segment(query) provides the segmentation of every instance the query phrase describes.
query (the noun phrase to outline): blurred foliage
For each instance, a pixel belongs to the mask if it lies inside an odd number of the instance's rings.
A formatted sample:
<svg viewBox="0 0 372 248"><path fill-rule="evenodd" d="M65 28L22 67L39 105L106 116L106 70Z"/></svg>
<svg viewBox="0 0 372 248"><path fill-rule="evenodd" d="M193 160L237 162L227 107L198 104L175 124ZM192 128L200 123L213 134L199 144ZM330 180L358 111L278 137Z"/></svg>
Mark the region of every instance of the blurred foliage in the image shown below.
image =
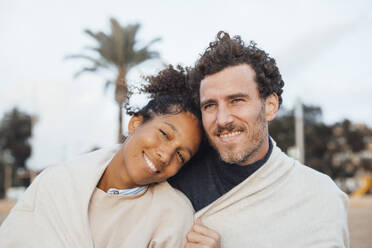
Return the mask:
<svg viewBox="0 0 372 248"><path fill-rule="evenodd" d="M20 111L16 108L6 113L5 114L0 122L0 179L0 195L3 196L4 192L3 186L5 179L5 166L10 166L12 170L12 186L20 186L24 183L18 179L17 174L18 169L26 169L26 161L31 155L31 146L29 143L29 139L32 134L32 117L29 115Z"/></svg>
<svg viewBox="0 0 372 248"><path fill-rule="evenodd" d="M150 46L160 40L159 38L153 40L143 46L139 47L137 38L137 34L140 28L140 24L130 24L122 27L116 19L111 18L111 32L107 34L103 32L94 32L90 30L85 30L85 32L97 42L97 46L86 48L91 52L93 52L94 56L83 54L79 54L67 56L66 58L70 58L83 59L91 62L91 65L83 68L75 74L76 77L85 72L89 72L98 73L102 70L113 70L116 74L116 80L107 80L105 87L106 90L109 86L115 86L115 100L119 108L119 114L118 118L119 124L118 139L119 143L122 139L123 133L122 127L123 119L122 107L128 101L128 86L126 78L128 72L137 65L147 60L155 58L159 58L159 53L155 51L150 50Z"/></svg>
<svg viewBox="0 0 372 248"><path fill-rule="evenodd" d="M367 151L368 139L372 141L372 132L364 124L360 127L354 125L348 120L329 125L322 122L322 111L320 107L303 105L304 115L305 154L305 164L319 171L328 174L332 179L341 178L353 177L357 171L362 168L372 170L372 160L364 154L371 154L371 151ZM270 134L274 139L283 151L287 152L289 148L295 146L295 127L294 110L281 109L278 114L277 118L272 121L269 125Z"/></svg>

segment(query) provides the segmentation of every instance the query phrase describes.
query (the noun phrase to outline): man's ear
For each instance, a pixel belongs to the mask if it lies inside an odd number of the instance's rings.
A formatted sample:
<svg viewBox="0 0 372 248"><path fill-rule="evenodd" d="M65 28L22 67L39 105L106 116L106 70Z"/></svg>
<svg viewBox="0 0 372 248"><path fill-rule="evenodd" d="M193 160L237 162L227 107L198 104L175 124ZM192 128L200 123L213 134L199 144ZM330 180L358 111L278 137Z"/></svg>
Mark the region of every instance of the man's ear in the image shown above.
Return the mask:
<svg viewBox="0 0 372 248"><path fill-rule="evenodd" d="M134 132L138 126L142 124L143 118L143 117L139 115L140 116L132 116L129 122L128 126L128 130L130 134L134 133Z"/></svg>
<svg viewBox="0 0 372 248"><path fill-rule="evenodd" d="M275 118L279 108L279 99L276 93L272 93L272 94L268 96L265 100L265 119L267 122L271 121Z"/></svg>

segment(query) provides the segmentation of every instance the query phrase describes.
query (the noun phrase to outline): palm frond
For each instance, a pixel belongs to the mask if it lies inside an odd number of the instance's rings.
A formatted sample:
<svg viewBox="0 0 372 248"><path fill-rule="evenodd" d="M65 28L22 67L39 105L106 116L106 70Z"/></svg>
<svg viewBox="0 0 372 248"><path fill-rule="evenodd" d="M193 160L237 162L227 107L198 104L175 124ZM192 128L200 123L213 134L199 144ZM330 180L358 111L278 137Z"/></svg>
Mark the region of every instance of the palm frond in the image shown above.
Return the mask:
<svg viewBox="0 0 372 248"><path fill-rule="evenodd" d="M109 66L105 62L105 61L100 60L87 55L81 54L75 54L66 56L65 57L64 59L84 59L89 61L93 63L95 67L100 67L108 69Z"/></svg>
<svg viewBox="0 0 372 248"><path fill-rule="evenodd" d="M75 78L79 77L82 73L89 72L95 72L100 68L98 67L84 67L83 69L79 71L74 74L74 78Z"/></svg>
<svg viewBox="0 0 372 248"><path fill-rule="evenodd" d="M159 38L156 38L147 43L146 47L148 47L148 48L152 45L157 42L159 42L163 39Z"/></svg>
<svg viewBox="0 0 372 248"><path fill-rule="evenodd" d="M148 51L148 49L147 48L143 48L139 50L135 53L135 55L132 60L132 63L135 65L139 64L147 60L157 58L160 56L158 52L154 51Z"/></svg>
<svg viewBox="0 0 372 248"><path fill-rule="evenodd" d="M108 89L111 85L114 85L114 82L110 80L107 80L104 86L104 93L106 93Z"/></svg>

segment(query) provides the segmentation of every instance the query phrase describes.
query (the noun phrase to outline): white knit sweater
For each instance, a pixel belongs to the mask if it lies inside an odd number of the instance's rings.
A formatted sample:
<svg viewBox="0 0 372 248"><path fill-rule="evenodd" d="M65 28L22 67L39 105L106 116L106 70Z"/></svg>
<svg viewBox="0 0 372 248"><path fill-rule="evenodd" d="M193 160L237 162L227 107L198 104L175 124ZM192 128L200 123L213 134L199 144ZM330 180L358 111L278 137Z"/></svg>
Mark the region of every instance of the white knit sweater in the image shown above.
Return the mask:
<svg viewBox="0 0 372 248"><path fill-rule="evenodd" d="M72 248L94 247L90 226L88 213L91 197L101 176L112 157L119 147L98 151L83 156L76 160L46 169L38 176L18 202L0 228L0 248L24 247L53 248L65 247ZM112 230L103 230L108 234L117 233L111 237L107 237L106 247L149 247L156 248L167 247L171 248L184 246L186 233L190 230L193 223L193 208L185 196L174 189L166 182L150 187L139 196L127 196L128 205L123 205L122 213L113 212L112 219L106 219L107 223L117 217L124 223L119 226L103 226ZM124 235L117 235L120 231Z"/></svg>
<svg viewBox="0 0 372 248"><path fill-rule="evenodd" d="M285 155L274 143L274 147L269 160L257 171L240 184L214 202L196 213L196 217L201 217L202 222L209 227L218 231L221 235L223 248L253 247L258 248L270 247L281 248L296 248L309 247L314 248L349 247L349 239L347 221L348 198L334 183L329 177L314 170Z"/></svg>

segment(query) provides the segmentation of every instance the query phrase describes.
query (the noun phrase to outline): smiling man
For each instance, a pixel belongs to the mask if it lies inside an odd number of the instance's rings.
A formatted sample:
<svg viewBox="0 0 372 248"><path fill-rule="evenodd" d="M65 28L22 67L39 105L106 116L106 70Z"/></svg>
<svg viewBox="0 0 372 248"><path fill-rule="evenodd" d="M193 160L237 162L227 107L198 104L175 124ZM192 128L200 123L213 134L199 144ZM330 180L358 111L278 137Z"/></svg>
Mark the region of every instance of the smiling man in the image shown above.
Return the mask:
<svg viewBox="0 0 372 248"><path fill-rule="evenodd" d="M274 118L278 108L278 96L274 93L265 99L260 98L255 80L255 72L248 64L241 64L235 66L226 68L221 71L206 77L202 81L200 87L200 103L203 116L203 124L211 145L218 151L221 158L225 162L244 166L263 158L268 151L269 145L267 126L267 122Z"/></svg>
<svg viewBox="0 0 372 248"><path fill-rule="evenodd" d="M169 180L172 185L186 194L191 201L196 211L197 222L187 236L187 247L343 247L349 247L347 224L347 196L341 192L329 177L314 170L289 157L279 149L269 135L269 122L274 119L282 101L281 95L284 83L274 60L252 42L247 45L238 37L231 38L226 32L218 32L216 41L212 42L199 59L190 74L196 97L200 104L204 128L211 147L204 150L179 172L176 176Z"/></svg>

